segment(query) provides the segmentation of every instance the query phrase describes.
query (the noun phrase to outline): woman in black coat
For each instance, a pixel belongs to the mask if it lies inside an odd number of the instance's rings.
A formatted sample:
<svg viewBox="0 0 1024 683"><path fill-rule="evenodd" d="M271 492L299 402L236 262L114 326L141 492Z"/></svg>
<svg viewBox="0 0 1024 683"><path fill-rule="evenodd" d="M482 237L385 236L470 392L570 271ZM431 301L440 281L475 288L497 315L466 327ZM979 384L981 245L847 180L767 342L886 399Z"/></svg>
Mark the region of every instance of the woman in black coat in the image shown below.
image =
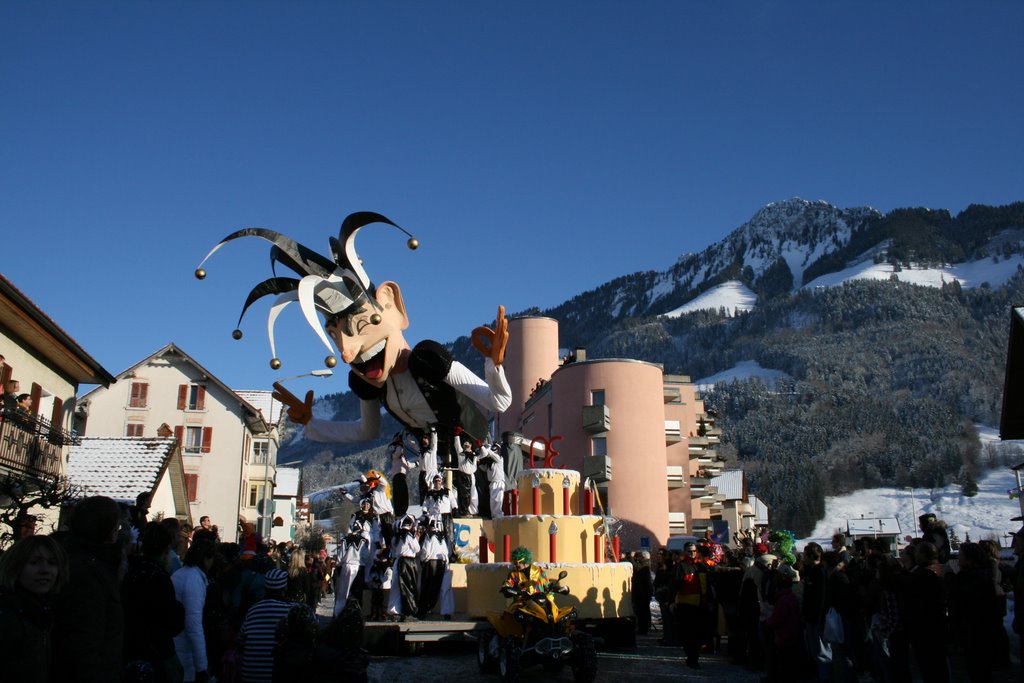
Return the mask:
<svg viewBox="0 0 1024 683"><path fill-rule="evenodd" d="M50 536L30 536L18 541L0 557L0 660L3 664L4 680L32 683L45 683L52 680L51 667L52 599L68 578L68 563L63 549Z"/></svg>

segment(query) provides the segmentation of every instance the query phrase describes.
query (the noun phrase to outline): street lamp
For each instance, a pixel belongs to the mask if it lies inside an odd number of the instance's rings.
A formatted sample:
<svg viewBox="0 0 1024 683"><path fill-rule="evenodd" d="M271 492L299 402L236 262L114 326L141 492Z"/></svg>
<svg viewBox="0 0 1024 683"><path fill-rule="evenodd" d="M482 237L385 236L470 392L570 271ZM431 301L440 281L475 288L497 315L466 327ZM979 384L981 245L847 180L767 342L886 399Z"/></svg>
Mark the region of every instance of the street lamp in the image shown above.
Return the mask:
<svg viewBox="0 0 1024 683"><path fill-rule="evenodd" d="M306 373L276 380L279 383L296 379L313 376L314 377L319 377L323 378L332 376L334 372L330 369L317 369Z"/></svg>

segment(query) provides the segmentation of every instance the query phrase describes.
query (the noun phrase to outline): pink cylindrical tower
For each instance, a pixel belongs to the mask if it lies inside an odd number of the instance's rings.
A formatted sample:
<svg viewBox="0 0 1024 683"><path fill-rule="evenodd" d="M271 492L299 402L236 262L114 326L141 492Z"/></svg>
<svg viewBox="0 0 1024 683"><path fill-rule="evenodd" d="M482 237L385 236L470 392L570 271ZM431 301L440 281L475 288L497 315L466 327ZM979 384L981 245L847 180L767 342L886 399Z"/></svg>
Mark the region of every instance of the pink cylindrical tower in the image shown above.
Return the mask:
<svg viewBox="0 0 1024 683"><path fill-rule="evenodd" d="M557 320L545 317L521 317L509 319L509 339L506 349L504 364L505 373L512 392L512 404L506 412L497 417L497 436L507 431L518 431L524 403L528 400L540 380L548 381L560 364Z"/></svg>

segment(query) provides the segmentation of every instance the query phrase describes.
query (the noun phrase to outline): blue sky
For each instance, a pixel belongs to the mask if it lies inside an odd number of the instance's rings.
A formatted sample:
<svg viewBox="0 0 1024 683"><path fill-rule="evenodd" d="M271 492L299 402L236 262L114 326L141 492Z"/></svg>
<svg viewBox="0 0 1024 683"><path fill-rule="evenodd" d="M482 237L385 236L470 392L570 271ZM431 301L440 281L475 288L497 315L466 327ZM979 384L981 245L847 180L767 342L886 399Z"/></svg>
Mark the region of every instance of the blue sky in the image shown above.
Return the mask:
<svg viewBox="0 0 1024 683"><path fill-rule="evenodd" d="M844 206L964 208L971 203L1001 204L1024 199L1024 90L1024 3L866 2L351 2L33 2L0 2L0 270L114 374L173 340L233 387L256 388L321 366L324 351L294 310L277 323L281 373L269 370L264 305L249 312L241 343L229 338L246 292L270 272L263 242L237 243L215 255L201 284L191 276L196 263L218 239L243 226L271 227L323 252L347 212L372 209L388 216L419 237L423 247L408 253L402 235L381 225L361 232L357 246L373 279L399 281L413 320L407 338L449 341L492 318L499 302L511 311L552 306L621 274L669 267L679 255L704 249L736 228L768 202L799 196ZM321 393L345 388L341 377L311 384Z"/></svg>

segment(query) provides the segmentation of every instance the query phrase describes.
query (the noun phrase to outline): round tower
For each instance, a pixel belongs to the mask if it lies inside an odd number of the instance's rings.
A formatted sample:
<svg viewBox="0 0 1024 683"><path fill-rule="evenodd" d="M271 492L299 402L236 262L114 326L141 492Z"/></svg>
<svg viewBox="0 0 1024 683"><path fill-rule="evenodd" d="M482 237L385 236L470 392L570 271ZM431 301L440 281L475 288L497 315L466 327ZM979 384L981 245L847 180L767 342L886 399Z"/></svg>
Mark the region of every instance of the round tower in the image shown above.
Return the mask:
<svg viewBox="0 0 1024 683"><path fill-rule="evenodd" d="M541 380L548 381L560 363L558 339L558 322L553 318L527 316L509 319L509 337L503 367L512 392L512 405L497 420L497 436L507 431L518 431L524 405Z"/></svg>

